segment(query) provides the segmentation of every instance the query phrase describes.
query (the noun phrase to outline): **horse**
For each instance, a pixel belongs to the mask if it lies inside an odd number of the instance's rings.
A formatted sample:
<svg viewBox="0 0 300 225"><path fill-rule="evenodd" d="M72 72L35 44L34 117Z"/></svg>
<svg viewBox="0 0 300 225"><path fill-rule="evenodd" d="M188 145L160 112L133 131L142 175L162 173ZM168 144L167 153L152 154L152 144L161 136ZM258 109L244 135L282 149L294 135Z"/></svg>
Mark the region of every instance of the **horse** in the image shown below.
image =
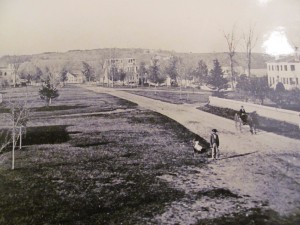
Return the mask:
<svg viewBox="0 0 300 225"><path fill-rule="evenodd" d="M236 129L240 129L241 132L242 130L242 125L249 125L251 134L255 134L257 133L258 121L257 114L254 110L254 112L250 113L244 115L243 120L239 113L235 113L234 118Z"/></svg>

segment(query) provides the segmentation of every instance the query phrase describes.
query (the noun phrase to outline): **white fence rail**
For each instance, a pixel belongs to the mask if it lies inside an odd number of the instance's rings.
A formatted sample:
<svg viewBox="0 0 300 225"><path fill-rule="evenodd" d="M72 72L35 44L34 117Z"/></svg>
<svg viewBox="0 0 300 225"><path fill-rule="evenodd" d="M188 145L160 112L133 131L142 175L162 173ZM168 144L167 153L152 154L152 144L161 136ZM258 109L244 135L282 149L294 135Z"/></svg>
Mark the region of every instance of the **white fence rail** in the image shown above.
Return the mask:
<svg viewBox="0 0 300 225"><path fill-rule="evenodd" d="M242 105L243 105L246 111L246 112L250 112L255 111L261 116L269 118L278 120L283 121L297 125L298 125L300 129L300 113L296 111L294 111L265 106L256 104L238 101L226 99L210 96L209 99L210 105L220 107L226 108L230 108L235 110L239 110Z"/></svg>

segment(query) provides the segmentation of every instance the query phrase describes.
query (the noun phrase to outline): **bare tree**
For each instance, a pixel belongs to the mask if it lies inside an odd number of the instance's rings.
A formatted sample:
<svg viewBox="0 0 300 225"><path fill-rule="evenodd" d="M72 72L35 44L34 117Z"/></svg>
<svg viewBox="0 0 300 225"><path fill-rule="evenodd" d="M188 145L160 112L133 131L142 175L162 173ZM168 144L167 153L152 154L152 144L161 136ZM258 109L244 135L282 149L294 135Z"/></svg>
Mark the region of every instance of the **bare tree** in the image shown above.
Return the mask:
<svg viewBox="0 0 300 225"><path fill-rule="evenodd" d="M10 56L10 61L11 67L13 71L13 77L14 75L13 82L14 87L16 87L17 76L18 74L19 68L22 62L20 58L16 56L12 56L11 58Z"/></svg>
<svg viewBox="0 0 300 225"><path fill-rule="evenodd" d="M180 57L179 56L177 69L178 71L178 76L180 80L180 99L182 99L182 85L183 81L182 83L183 78L186 78L186 76L185 64L182 58ZM185 80L185 88L186 86L186 79Z"/></svg>
<svg viewBox="0 0 300 225"><path fill-rule="evenodd" d="M236 31L235 26L234 26L231 32L227 33L224 32L224 36L226 40L228 48L228 53L230 61L231 79L232 90L233 88L234 90L234 61L233 59L235 55L237 46L239 41L239 39L236 34L235 29Z"/></svg>
<svg viewBox="0 0 300 225"><path fill-rule="evenodd" d="M243 33L243 40L246 53L247 60L247 64L248 76L252 75L251 74L251 70L252 56L252 51L255 46L257 42L258 38L254 31L255 26L251 24L248 30L248 31Z"/></svg>
<svg viewBox="0 0 300 225"><path fill-rule="evenodd" d="M27 96L24 102L18 101L20 102L9 100L7 104L9 107L8 120L10 124L7 129L5 129L1 130L0 135L1 139L0 152L11 144L12 144L12 162L11 169L15 169L15 150L17 145L18 139L19 141L19 149L23 148L22 147L22 134L25 129L26 131L26 126L29 119L29 112L30 114L29 108L27 104Z"/></svg>

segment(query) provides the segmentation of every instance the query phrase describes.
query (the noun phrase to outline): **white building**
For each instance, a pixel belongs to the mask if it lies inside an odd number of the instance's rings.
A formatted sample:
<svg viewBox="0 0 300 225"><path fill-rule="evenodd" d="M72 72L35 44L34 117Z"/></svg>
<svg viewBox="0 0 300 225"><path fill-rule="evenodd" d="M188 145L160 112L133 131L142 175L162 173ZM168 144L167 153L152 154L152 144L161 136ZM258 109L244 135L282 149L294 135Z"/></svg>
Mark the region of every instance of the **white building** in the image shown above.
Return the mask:
<svg viewBox="0 0 300 225"><path fill-rule="evenodd" d="M259 77L263 77L267 75L267 69L265 68L251 68L250 72L251 74L251 76ZM235 66L233 67L234 73L238 76L245 74L247 76L249 76L249 72L247 68L242 66ZM230 78L231 76L231 68L228 66L222 66L222 69L224 73L224 77Z"/></svg>
<svg viewBox="0 0 300 225"><path fill-rule="evenodd" d="M74 84L75 83L83 83L84 79L83 80L83 75L79 73L71 73L69 72L66 74L67 78L66 83Z"/></svg>
<svg viewBox="0 0 300 225"><path fill-rule="evenodd" d="M290 56L292 57L288 57L276 60L277 61L267 63L268 81L269 86L275 88L277 84L277 83L281 82L284 86L286 90L290 90L294 88L300 88L300 61L298 56Z"/></svg>
<svg viewBox="0 0 300 225"><path fill-rule="evenodd" d="M0 67L0 80L4 80L8 81L11 84L13 84L19 81L19 79L18 75L14 76L14 70L12 65L10 64L6 67Z"/></svg>

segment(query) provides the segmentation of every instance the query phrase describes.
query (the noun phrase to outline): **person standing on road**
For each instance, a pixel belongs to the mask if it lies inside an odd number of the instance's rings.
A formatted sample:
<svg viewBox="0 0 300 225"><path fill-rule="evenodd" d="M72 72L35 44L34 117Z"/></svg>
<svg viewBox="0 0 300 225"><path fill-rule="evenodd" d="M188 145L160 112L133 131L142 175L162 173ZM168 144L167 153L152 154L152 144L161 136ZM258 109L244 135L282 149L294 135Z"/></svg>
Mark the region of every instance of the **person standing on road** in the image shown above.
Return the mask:
<svg viewBox="0 0 300 225"><path fill-rule="evenodd" d="M219 151L219 138L217 132L219 132L215 129L212 129L212 133L210 139L210 143L212 150L212 159L217 159L217 154Z"/></svg>

